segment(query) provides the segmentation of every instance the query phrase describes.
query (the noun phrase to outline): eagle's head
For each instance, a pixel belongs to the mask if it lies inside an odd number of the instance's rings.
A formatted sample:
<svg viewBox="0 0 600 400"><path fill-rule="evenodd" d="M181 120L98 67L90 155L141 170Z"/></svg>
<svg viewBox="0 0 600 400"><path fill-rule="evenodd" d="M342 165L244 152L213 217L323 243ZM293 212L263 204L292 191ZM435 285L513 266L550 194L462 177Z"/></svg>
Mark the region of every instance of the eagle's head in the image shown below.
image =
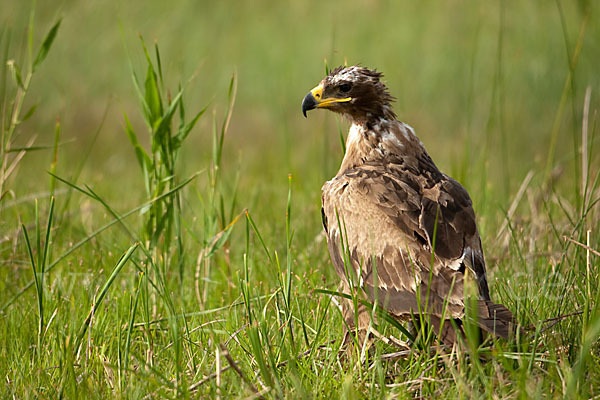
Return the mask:
<svg viewBox="0 0 600 400"><path fill-rule="evenodd" d="M383 74L374 70L358 66L342 67L341 66L331 71L319 84L306 95L302 103L302 112L306 118L306 111L318 108L325 108L344 115L353 121L359 122L382 118L395 119L395 115L390 104L393 98L389 93L387 88L381 81Z"/></svg>

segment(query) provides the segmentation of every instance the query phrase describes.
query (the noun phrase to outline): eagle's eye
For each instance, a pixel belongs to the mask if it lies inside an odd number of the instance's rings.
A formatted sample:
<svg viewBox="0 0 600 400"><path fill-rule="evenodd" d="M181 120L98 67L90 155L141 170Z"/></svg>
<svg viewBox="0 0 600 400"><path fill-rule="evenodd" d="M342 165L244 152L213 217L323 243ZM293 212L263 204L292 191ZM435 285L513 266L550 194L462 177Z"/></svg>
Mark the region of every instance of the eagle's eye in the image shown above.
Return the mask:
<svg viewBox="0 0 600 400"><path fill-rule="evenodd" d="M339 88L341 92L346 93L350 91L352 86L351 85L351 84L346 82L339 85Z"/></svg>

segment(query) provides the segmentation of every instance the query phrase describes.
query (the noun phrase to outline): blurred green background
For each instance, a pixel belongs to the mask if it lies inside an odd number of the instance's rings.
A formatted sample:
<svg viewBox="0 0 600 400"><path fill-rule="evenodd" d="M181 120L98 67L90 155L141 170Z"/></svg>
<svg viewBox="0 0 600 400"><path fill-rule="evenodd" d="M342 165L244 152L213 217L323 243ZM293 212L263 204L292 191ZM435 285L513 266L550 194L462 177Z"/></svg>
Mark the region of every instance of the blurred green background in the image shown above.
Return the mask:
<svg viewBox="0 0 600 400"><path fill-rule="evenodd" d="M400 118L413 126L439 167L470 186L471 165L481 166L480 157L489 158L490 182L504 201L530 168L544 167L553 123L561 95L584 15L583 2L453 1L448 2L344 1L221 1L215 2L39 1L36 8L36 37L39 41L58 16L65 18L49 58L35 76L27 102L39 104L37 116L22 127L21 140L37 134L37 144L51 143L55 118L61 118L64 140L74 140L62 148L58 171L68 171L101 123L106 108L106 120L86 170L95 183L112 174L128 175L135 158L124 133L122 113L126 111L137 127L143 127L131 78L129 58L139 75L143 75L143 54L140 50L138 33L151 45L155 39L161 48L167 86L174 90L196 73L186 92L187 107L199 109L212 101L210 111L222 116L225 107L229 78L236 72L239 82L237 102L225 144L226 161L238 163L252 177L259 171L285 188L287 171L301 180L308 179L316 199L320 182L335 173L341 155L336 118L323 112L311 114L306 122L298 109L303 95L323 77L325 58L330 66L359 63L383 71L390 90L397 97L396 110ZM558 143L557 159L573 150L573 138L569 132L573 111L579 120L586 86L599 93L600 26L597 15L591 14L575 73L573 102L568 101ZM3 0L0 24L12 32L11 54L24 55L14 44L24 42L32 2ZM185 150L184 165L188 170L200 170L209 154L211 118L203 118ZM29 165L48 160L48 154L28 154ZM23 165L20 176L29 176L32 171ZM592 96L592 105L598 104L598 96ZM557 3L563 9L563 24Z"/></svg>

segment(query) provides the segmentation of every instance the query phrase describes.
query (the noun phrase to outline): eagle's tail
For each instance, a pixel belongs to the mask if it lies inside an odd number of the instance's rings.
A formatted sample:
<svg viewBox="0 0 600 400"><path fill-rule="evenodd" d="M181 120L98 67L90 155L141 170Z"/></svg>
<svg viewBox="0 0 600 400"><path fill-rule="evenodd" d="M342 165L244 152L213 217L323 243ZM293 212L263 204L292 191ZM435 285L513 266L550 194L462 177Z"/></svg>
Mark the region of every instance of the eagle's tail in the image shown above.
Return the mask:
<svg viewBox="0 0 600 400"><path fill-rule="evenodd" d="M478 300L477 304L478 310L476 323L481 330L498 337L506 339L514 337L517 328L517 324L512 312L503 305L494 303L488 300ZM430 320L437 335L439 340L446 345L451 346L465 336L464 327L465 321L458 319L444 321L443 327L441 324L441 320L438 316L430 315Z"/></svg>
<svg viewBox="0 0 600 400"><path fill-rule="evenodd" d="M488 300L478 300L478 316L477 325L485 331L502 338L507 339L514 336L517 326L516 321L511 311L501 304L496 304Z"/></svg>

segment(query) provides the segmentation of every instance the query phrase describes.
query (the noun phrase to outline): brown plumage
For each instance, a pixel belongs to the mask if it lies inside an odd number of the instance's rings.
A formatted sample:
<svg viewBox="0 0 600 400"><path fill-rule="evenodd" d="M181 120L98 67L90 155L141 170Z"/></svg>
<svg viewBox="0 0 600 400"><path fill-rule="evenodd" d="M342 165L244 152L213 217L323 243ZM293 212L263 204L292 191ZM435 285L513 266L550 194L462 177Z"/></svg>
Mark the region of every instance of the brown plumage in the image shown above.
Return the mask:
<svg viewBox="0 0 600 400"><path fill-rule="evenodd" d="M471 200L465 189L456 181L439 171L411 127L397 120L390 103L393 99L380 79L383 74L361 67L336 68L307 95L302 104L303 112L316 108L325 108L343 115L352 123L347 140L345 155L337 175L322 186L322 215L331 259L342 282L342 289L347 292L350 286L360 286L372 302L377 299L380 306L402 321L421 311L428 316L435 332L439 332L442 317L446 319L440 340L448 344L455 342L462 332L455 332L448 320L455 320L460 328L460 321L465 315L465 293L469 274L476 283L478 324L483 330L507 339L514 330L514 318L506 307L491 302L486 276L484 257ZM358 310L359 326L355 327L354 308L347 302L344 306L344 316L351 329L365 330L369 323L369 315L362 309Z"/></svg>

